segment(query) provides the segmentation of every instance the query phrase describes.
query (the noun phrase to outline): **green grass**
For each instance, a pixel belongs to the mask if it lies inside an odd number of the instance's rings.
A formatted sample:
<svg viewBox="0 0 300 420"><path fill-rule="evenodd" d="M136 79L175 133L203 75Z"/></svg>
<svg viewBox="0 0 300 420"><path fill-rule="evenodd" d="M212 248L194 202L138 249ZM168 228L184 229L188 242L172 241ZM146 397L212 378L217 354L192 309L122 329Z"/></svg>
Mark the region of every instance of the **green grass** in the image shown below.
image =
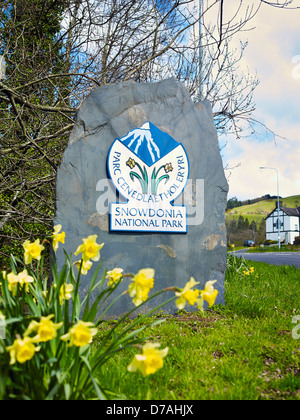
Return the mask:
<svg viewBox="0 0 300 420"><path fill-rule="evenodd" d="M257 246L257 247L250 248L247 252L252 253L274 252L300 252L300 245L281 245L281 247L279 249L277 244L273 246L269 246L261 247Z"/></svg>
<svg viewBox="0 0 300 420"><path fill-rule="evenodd" d="M185 312L167 316L165 322L148 330L147 335L149 340L161 343L162 348L169 347L169 353L165 361L164 367L153 375L145 378L137 373L129 373L126 369L135 352L129 350L111 361L100 373L102 384L131 400L149 399L154 400L245 400L268 399L300 400L300 340L293 338L292 332L296 325L292 323L293 316L300 315L300 270L293 267L275 266L251 262L255 272L249 276L242 274L248 267L230 256L226 277L226 306L217 306L205 312L204 317L196 312ZM108 322L96 338L100 341L104 331L111 326Z"/></svg>

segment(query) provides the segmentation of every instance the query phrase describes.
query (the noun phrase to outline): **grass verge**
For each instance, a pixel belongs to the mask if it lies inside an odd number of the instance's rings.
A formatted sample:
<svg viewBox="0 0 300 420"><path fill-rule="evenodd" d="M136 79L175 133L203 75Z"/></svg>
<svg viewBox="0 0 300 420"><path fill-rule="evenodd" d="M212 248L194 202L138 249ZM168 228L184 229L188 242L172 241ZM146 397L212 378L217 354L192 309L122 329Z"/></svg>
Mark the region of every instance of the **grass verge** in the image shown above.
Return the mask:
<svg viewBox="0 0 300 420"><path fill-rule="evenodd" d="M300 252L300 245L281 245L281 247L279 249L277 244L273 246L258 247L250 248L247 252L251 253L255 253L272 252Z"/></svg>
<svg viewBox="0 0 300 420"><path fill-rule="evenodd" d="M107 364L99 374L104 387L108 387L120 395L132 400L246 400L269 399L300 400L300 328L293 322L300 313L300 270L293 267L281 266L273 266L262 263L251 262L254 271L248 275L243 274L251 266L230 256L226 277L225 296L226 306L217 306L205 312L204 317L196 312L182 312L172 315L157 314L156 318L165 317L165 322L146 331L148 339L161 343L162 348L169 347L169 353L165 361L164 367L153 375L145 378L137 374L129 373L126 369L133 356L132 349ZM104 330L111 327L108 322L99 333L95 345L100 341Z"/></svg>

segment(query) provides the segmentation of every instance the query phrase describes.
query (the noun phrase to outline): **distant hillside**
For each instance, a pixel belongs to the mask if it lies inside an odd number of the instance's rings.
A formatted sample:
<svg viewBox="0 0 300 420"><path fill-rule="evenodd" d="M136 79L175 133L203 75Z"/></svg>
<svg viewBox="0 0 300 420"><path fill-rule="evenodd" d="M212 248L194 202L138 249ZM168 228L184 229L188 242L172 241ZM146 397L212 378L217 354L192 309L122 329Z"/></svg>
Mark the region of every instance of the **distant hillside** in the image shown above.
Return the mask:
<svg viewBox="0 0 300 420"><path fill-rule="evenodd" d="M227 203L227 209L225 210L229 210L234 208L243 206L258 203L256 202L266 201L274 199L277 199L277 196L270 196L270 194L266 194L266 195L252 199L248 199L243 201L239 200L238 199L237 197L233 197L228 200Z"/></svg>
<svg viewBox="0 0 300 420"><path fill-rule="evenodd" d="M263 219L269 214L273 211L277 204L277 199L273 198L271 199L259 201L255 203L242 206L231 209L226 212L226 219L230 220L237 219L241 216L248 219L250 224L254 220L256 224L260 224ZM300 195L297 195L284 198L280 198L280 201L282 201L284 207L296 208L296 207L300 206Z"/></svg>

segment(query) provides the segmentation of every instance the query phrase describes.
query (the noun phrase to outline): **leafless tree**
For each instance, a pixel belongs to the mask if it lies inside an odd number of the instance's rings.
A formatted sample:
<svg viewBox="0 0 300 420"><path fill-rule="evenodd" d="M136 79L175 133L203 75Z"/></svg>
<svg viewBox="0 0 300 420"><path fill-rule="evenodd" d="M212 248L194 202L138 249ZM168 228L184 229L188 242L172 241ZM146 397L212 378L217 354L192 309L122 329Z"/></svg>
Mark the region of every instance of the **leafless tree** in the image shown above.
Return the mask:
<svg viewBox="0 0 300 420"><path fill-rule="evenodd" d="M252 94L257 84L256 78L249 75L238 76L237 68L245 46L239 51L230 51L230 39L245 29L263 2L276 7L292 7L292 1L258 2L242 11L242 0L231 19L224 21L225 2L221 0L205 0L200 14L192 0L0 0L0 53L1 59L0 98L0 254L4 259L22 240L44 234L51 229L55 203L55 182L56 172L76 117L76 111L91 90L108 83L115 83L132 78L139 82L150 82L173 76L185 83L195 100L208 98L212 102L216 124L219 131L234 130L237 134L242 130L241 119L247 120L254 108ZM203 32L198 32L200 19ZM201 98L199 92L202 85Z"/></svg>

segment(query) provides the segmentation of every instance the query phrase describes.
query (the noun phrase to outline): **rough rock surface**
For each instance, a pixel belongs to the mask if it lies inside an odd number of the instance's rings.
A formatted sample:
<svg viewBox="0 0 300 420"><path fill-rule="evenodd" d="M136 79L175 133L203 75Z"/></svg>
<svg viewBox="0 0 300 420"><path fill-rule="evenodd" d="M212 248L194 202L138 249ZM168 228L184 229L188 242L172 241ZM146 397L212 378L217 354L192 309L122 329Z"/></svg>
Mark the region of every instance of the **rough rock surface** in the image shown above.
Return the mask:
<svg viewBox="0 0 300 420"><path fill-rule="evenodd" d="M228 188L220 155L216 130L214 126L210 104L206 101L199 104L193 103L187 90L182 84L172 78L158 83L140 84L132 81L104 86L93 91L80 107L75 125L57 175L56 198L57 196L55 224L61 224L66 233L65 249L68 253L73 252L86 236L98 234L98 243L106 243L101 252L104 269L123 268L124 272L135 273L141 268L150 267L155 269L155 286L150 294L172 285L183 288L192 275L201 284L196 287L202 289L206 281L216 279L215 287L220 291L216 303L224 303L224 278L227 251L226 246L225 211ZM114 140L124 136L130 131L141 126L149 120L161 130L168 133L177 141L183 144L189 158L190 168L189 181L182 196L174 204L187 206L188 220L188 234L153 233L131 233L109 232L108 212L109 204L117 200L116 193L108 178L106 162L109 150ZM133 308L132 299L126 294L117 303L109 313L110 317L119 316ZM173 296L174 292L167 292L145 305L140 311L145 312ZM84 295L88 289L96 263L87 275L82 277L81 294ZM163 308L167 313L175 313L177 309L173 301ZM57 253L58 268L63 265L64 256L61 247ZM127 289L129 280L125 278L118 289L118 293Z"/></svg>

